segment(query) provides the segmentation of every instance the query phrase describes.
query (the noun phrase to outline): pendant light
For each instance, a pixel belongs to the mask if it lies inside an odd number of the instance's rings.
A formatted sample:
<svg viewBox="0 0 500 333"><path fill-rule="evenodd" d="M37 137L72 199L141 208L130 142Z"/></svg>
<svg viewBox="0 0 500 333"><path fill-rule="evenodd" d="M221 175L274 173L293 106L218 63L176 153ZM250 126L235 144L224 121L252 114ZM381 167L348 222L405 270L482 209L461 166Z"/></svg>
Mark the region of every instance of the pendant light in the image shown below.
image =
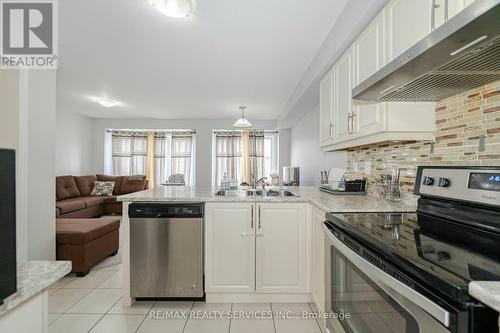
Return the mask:
<svg viewBox="0 0 500 333"><path fill-rule="evenodd" d="M244 113L246 109L246 106L240 106L239 108L241 111L241 118L238 119L233 125L233 127L240 128L247 128L252 127L252 125L246 118Z"/></svg>

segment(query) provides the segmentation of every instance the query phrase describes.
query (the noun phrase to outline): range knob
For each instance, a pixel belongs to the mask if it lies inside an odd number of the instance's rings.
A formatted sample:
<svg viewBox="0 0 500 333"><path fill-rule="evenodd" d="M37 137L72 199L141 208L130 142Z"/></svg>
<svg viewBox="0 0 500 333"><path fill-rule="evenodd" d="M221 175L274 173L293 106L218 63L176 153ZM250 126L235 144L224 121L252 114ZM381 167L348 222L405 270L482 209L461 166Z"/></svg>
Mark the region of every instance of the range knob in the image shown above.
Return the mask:
<svg viewBox="0 0 500 333"><path fill-rule="evenodd" d="M422 184L428 186L432 186L434 183L434 179L432 177L424 176L422 182Z"/></svg>
<svg viewBox="0 0 500 333"><path fill-rule="evenodd" d="M446 178L442 177L438 177L436 181L436 185L439 187L448 187L450 184L450 180Z"/></svg>

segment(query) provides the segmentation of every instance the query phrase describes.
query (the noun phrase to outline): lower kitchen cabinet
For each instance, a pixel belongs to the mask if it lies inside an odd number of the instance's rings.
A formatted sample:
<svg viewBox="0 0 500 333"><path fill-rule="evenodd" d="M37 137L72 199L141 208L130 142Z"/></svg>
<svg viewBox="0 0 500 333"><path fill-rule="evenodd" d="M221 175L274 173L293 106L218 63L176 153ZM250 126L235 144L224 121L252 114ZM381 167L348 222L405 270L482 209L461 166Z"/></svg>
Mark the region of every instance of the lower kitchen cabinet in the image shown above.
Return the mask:
<svg viewBox="0 0 500 333"><path fill-rule="evenodd" d="M257 205L256 259L256 292L290 293L306 291L306 279L307 275L306 258L306 204L298 203L266 203Z"/></svg>
<svg viewBox="0 0 500 333"><path fill-rule="evenodd" d="M205 288L206 292L224 293L228 292L243 293L254 292L255 288L255 243L254 204L238 203L207 203L205 215L206 222L205 237Z"/></svg>
<svg viewBox="0 0 500 333"><path fill-rule="evenodd" d="M265 293L289 294L294 293L305 293L307 288L307 256L306 203L264 203L260 204L244 203L207 203L205 212L206 226L205 246L206 250L205 273L205 289L207 293L221 294L226 293L242 294Z"/></svg>

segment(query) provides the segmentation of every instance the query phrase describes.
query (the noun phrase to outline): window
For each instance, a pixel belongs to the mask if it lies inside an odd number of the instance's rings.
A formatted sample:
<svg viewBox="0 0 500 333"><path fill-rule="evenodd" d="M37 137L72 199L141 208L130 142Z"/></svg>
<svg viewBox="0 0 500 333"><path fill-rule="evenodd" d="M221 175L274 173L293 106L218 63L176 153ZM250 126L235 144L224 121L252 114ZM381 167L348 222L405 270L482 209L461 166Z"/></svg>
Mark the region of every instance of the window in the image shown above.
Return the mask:
<svg viewBox="0 0 500 333"><path fill-rule="evenodd" d="M213 174L212 181L214 186L220 185L223 175L227 174L228 178L236 178L240 184L245 182L250 184L252 175L258 178L266 176L270 180L270 173L277 170L277 137L277 132L273 131L260 131L256 130L244 131L222 131L214 131L213 138Z"/></svg>
<svg viewBox="0 0 500 333"><path fill-rule="evenodd" d="M111 152L111 158L107 158L105 169L115 175L121 175L125 176L136 175L147 175L152 185L158 186L168 181L169 177L173 175L182 175L184 179L185 185L192 186L195 182L195 132L188 130L157 130L153 131L143 130L108 130L108 139L111 143L111 149L104 149Z"/></svg>

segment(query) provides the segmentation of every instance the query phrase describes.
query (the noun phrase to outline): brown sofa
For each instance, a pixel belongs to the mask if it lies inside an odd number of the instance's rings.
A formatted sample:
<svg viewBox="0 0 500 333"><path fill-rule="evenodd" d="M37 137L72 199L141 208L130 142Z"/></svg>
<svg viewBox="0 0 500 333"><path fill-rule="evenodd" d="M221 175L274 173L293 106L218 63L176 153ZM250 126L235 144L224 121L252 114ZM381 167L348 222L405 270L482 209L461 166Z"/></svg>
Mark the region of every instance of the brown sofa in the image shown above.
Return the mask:
<svg viewBox="0 0 500 333"><path fill-rule="evenodd" d="M79 277L85 276L93 266L110 256L117 254L119 247L119 235L120 219L112 218L104 219L57 219L56 226L56 256L57 260L70 260L72 263L72 271Z"/></svg>
<svg viewBox="0 0 500 333"><path fill-rule="evenodd" d="M130 177L124 176L89 175L91 176L64 176L56 177L56 218L74 218L72 219L98 217L104 214L121 214L122 210L122 203L116 200L117 196L140 191L147 189L148 183L145 176L141 180L130 179ZM114 181L115 185L113 193L113 196L89 196L94 186L94 181Z"/></svg>

